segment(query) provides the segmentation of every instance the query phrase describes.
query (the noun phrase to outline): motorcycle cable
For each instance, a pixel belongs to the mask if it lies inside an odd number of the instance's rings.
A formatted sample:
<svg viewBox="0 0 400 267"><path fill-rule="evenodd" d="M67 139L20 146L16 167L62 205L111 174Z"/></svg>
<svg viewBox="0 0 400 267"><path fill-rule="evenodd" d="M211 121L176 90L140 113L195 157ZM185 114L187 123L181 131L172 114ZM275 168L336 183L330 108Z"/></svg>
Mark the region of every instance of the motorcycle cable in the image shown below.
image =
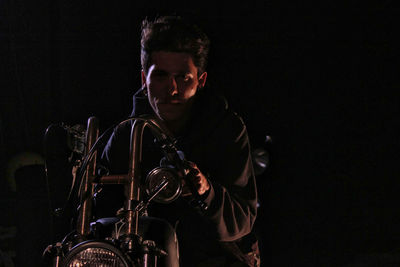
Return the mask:
<svg viewBox="0 0 400 267"><path fill-rule="evenodd" d="M72 178L72 182L67 198L63 207L57 209L50 214L54 214L57 216L62 216L72 201L72 197L77 190L77 185L79 184L79 192L81 191L82 183L82 177L85 175L87 166L94 154L99 148L101 146L106 145L103 142L105 137L109 137L110 133L114 128L123 123L132 119L133 118L130 118L114 124L105 130L101 136L97 138L96 142L93 144L92 148L84 158L80 165L75 173ZM45 166L46 180L47 186L49 191L49 180L46 161L45 162ZM54 125L62 126L62 124L53 124L48 127L49 128ZM48 131L46 131L45 136L45 142L47 138ZM50 202L50 209L52 209L52 206ZM50 199L50 191L48 193Z"/></svg>

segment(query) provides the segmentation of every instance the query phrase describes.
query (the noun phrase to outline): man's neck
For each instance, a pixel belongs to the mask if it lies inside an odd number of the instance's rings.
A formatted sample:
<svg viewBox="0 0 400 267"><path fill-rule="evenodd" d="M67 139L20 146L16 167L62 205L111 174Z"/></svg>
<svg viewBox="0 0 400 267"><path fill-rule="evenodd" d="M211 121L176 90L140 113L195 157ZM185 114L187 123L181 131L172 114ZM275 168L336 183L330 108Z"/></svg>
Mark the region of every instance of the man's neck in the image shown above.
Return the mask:
<svg viewBox="0 0 400 267"><path fill-rule="evenodd" d="M171 121L165 122L166 126L171 133L173 133L174 136L177 136L182 133L185 128L190 117L189 113L182 118L178 120Z"/></svg>

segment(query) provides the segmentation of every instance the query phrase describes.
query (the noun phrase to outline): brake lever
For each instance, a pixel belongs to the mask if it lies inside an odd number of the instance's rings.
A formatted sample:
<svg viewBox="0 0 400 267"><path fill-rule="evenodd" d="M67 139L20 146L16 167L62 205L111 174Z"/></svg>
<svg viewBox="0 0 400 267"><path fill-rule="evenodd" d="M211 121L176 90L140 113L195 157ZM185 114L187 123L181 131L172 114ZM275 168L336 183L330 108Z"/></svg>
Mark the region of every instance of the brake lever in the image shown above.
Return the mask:
<svg viewBox="0 0 400 267"><path fill-rule="evenodd" d="M180 161L177 165L178 169L182 172L182 176L185 182L188 186L191 193L191 195L185 196L184 199L188 201L188 202L191 206L200 208L201 211L204 212L208 209L208 205L206 204L199 194L190 176L191 171L194 170L194 169L188 161L184 159L180 159Z"/></svg>
<svg viewBox="0 0 400 267"><path fill-rule="evenodd" d="M188 176L190 172L193 168L190 164L185 158L183 152L179 151L178 150L175 145L176 141L172 141L164 139L163 142L157 141L164 152L166 160L174 166L180 174L189 188L191 195L183 197L192 207L198 207L203 213L208 209L208 205L203 201L196 188L192 180Z"/></svg>

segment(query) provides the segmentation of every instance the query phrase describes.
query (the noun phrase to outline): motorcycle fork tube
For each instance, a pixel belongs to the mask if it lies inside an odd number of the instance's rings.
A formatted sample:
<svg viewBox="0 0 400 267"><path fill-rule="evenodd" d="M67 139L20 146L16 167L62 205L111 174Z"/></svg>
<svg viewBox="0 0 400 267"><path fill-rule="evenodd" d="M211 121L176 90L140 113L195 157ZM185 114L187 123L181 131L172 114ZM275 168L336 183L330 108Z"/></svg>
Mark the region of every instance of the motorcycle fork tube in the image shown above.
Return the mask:
<svg viewBox="0 0 400 267"><path fill-rule="evenodd" d="M155 255L150 253L145 253L143 256L143 266L146 267L150 267L157 266L157 258L159 258Z"/></svg>
<svg viewBox="0 0 400 267"><path fill-rule="evenodd" d="M126 215L127 229L126 233L128 236L133 234L136 235L138 234L138 223L139 213L135 209L140 200L140 184L141 180L140 167L142 159L142 142L144 129L148 123L140 120L136 120L133 124L131 129L130 144L130 153L129 164L128 181L125 186L125 191L126 201L125 205Z"/></svg>
<svg viewBox="0 0 400 267"><path fill-rule="evenodd" d="M92 204L94 191L93 182L95 176L96 162L97 151L96 153L95 151L92 158L87 166L86 172L84 177L83 186L80 197L81 201L81 205L77 222L77 231L81 236L85 236L89 235L90 231L90 221L92 214ZM98 119L95 117L90 117L87 123L86 140L86 144L85 155L88 156L89 152L98 138L99 130Z"/></svg>

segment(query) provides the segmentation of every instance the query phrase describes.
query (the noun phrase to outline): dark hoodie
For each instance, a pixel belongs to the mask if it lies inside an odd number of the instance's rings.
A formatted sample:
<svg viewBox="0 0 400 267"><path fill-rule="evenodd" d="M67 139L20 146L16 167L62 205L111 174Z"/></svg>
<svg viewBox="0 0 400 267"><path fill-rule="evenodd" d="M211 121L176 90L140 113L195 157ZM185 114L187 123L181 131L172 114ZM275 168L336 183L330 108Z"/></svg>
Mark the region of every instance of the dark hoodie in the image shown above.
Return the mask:
<svg viewBox="0 0 400 267"><path fill-rule="evenodd" d="M207 175L211 186L210 190L204 200L209 208L204 212L194 208L181 199L169 204L152 204L149 208L149 215L164 218L176 227L183 266L195 266L195 262L203 261L213 257L220 257L222 252L221 243L238 240L251 232L256 216L257 193L250 153L250 147L246 128L241 118L229 108L225 100L207 89L203 89L197 93L191 117L184 130L176 137L178 149L184 152L186 159L195 163L203 173ZM132 122L128 122L117 127L108 142L102 155L102 161L113 174L127 173L128 169L129 147L129 139ZM157 167L162 157L162 153L154 142L150 132L145 132L143 146L143 178L152 168ZM132 116L153 113L149 103L140 89L134 97ZM106 203L108 207L101 210L112 212L100 214L105 216L114 215L116 210L124 205L122 190L120 194L107 197Z"/></svg>

